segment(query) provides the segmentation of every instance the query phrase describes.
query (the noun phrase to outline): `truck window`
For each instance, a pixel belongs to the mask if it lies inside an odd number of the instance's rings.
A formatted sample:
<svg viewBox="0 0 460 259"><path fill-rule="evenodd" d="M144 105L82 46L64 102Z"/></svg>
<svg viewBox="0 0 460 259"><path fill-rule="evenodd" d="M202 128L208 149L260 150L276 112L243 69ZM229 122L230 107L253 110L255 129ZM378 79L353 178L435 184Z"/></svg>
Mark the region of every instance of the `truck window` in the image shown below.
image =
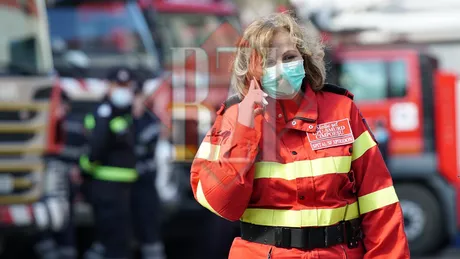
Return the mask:
<svg viewBox="0 0 460 259"><path fill-rule="evenodd" d="M372 101L405 96L408 82L407 69L407 64L402 60L349 60L342 63L340 67L339 78L339 84L343 87L349 89L355 96L355 100L361 100Z"/></svg>
<svg viewBox="0 0 460 259"><path fill-rule="evenodd" d="M396 60L398 61L391 61L387 63L389 68L389 76L390 84L389 93L389 97L404 97L406 94L407 85L408 81L407 70L406 62L401 60Z"/></svg>
<svg viewBox="0 0 460 259"><path fill-rule="evenodd" d="M238 20L237 17L229 16L222 16L214 14L186 13L159 13L156 17L157 26L161 30L163 48L166 64L172 64L172 52L171 48L188 48L199 47L208 40L211 35L223 24L227 22L234 26L238 24ZM234 46L235 41L230 34L229 37L218 37L219 42L215 42L216 46L221 46L230 47Z"/></svg>
<svg viewBox="0 0 460 259"><path fill-rule="evenodd" d="M53 68L51 56L48 47L46 24L40 18L42 14L38 12L38 8L34 6L35 2L27 1L0 1L0 30L1 34L0 41L0 75L33 75L51 73Z"/></svg>
<svg viewBox="0 0 460 259"><path fill-rule="evenodd" d="M141 12L134 2L114 2L112 3L75 5L55 6L48 7L51 40L53 47L54 58L57 69L69 67L68 52L77 51L82 56L86 57L89 68L87 77L103 77L107 68L116 64L122 64L136 68L140 67L156 72L159 68L159 62L149 30Z"/></svg>

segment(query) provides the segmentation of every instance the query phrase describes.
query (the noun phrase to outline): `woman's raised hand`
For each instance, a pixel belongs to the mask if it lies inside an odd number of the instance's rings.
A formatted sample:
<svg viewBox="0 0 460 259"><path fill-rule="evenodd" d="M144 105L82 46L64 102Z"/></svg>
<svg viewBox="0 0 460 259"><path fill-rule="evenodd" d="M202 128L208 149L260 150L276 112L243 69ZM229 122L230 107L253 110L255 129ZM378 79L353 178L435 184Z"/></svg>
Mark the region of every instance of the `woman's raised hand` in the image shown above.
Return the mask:
<svg viewBox="0 0 460 259"><path fill-rule="evenodd" d="M255 78L251 80L248 92L244 98L241 102L239 108L238 118L238 122L246 126L250 127L254 127L254 118L255 116L264 112L265 105L269 104L266 99L265 99L268 95L262 91Z"/></svg>

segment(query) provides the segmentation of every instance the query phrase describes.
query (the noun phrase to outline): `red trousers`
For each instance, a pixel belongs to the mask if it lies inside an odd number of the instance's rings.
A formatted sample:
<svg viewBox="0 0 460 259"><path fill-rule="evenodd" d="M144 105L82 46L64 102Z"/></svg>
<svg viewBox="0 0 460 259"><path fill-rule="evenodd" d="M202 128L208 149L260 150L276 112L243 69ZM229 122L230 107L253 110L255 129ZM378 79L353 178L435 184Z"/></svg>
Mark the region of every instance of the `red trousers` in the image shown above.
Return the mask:
<svg viewBox="0 0 460 259"><path fill-rule="evenodd" d="M343 244L323 249L305 250L296 249L294 248L290 249L278 248L273 246L256 243L243 240L240 238L235 238L230 250L229 259L362 259L364 255L364 249L361 241L359 247L352 249L348 248L346 244Z"/></svg>

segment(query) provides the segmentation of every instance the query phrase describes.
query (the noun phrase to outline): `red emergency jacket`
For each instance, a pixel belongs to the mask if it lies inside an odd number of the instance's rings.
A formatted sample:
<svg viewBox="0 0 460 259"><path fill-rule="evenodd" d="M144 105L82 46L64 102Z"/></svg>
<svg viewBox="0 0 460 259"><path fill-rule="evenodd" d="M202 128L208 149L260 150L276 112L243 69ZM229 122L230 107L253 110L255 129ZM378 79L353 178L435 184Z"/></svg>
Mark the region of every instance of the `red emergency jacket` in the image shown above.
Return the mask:
<svg viewBox="0 0 460 259"><path fill-rule="evenodd" d="M257 225L295 227L313 227L334 225L342 221L361 217L364 236L365 258L409 258L409 251L405 233L402 212L393 184L392 179L380 153L376 142L364 119L352 100L352 94L339 87L327 86L323 90L315 92L308 86L299 109L292 101L281 101L269 100L265 115L256 116L254 129L236 122L239 106L223 107L219 110L217 119L200 146L191 168L191 184L196 200L202 205L221 217L233 221L239 220ZM287 112L283 115L282 104Z"/></svg>

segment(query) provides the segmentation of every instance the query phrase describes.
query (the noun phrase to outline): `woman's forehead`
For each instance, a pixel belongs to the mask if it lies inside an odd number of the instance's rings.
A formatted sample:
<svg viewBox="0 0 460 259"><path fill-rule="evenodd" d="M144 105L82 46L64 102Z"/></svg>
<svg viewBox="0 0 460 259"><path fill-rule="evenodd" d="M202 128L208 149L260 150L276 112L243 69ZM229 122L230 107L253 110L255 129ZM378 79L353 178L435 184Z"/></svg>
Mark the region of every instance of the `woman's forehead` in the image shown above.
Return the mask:
<svg viewBox="0 0 460 259"><path fill-rule="evenodd" d="M287 51L292 50L296 50L296 45L291 36L287 31L283 30L284 31L279 31L274 34L270 45L270 54L273 55L275 54L280 55Z"/></svg>

